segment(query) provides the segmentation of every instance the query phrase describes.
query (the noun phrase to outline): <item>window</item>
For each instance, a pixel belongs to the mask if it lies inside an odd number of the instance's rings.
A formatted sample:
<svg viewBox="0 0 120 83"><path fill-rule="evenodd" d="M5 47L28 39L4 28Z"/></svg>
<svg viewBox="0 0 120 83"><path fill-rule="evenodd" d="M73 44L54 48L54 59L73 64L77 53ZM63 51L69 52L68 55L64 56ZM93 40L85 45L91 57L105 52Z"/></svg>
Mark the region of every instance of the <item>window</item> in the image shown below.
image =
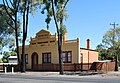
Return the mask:
<svg viewBox="0 0 120 83"><path fill-rule="evenodd" d="M25 54L25 61L27 65L28 63L28 54Z"/></svg>
<svg viewBox="0 0 120 83"><path fill-rule="evenodd" d="M25 63L28 64L28 54L25 54ZM21 53L21 59L23 57Z"/></svg>
<svg viewBox="0 0 120 83"><path fill-rule="evenodd" d="M42 59L43 63L51 63L51 53L43 53L42 55Z"/></svg>
<svg viewBox="0 0 120 83"><path fill-rule="evenodd" d="M70 51L66 51L62 53L63 62L66 63L71 63L72 61L72 52Z"/></svg>
<svg viewBox="0 0 120 83"><path fill-rule="evenodd" d="M62 56L63 62L67 61L66 60L66 53L63 53Z"/></svg>

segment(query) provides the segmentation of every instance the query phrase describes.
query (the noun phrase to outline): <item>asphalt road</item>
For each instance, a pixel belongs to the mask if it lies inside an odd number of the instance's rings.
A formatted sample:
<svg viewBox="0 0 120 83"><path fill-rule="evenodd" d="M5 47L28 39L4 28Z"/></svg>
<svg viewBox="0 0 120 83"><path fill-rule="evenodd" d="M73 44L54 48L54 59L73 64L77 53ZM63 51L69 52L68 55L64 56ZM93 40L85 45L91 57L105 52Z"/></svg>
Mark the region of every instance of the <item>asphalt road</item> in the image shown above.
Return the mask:
<svg viewBox="0 0 120 83"><path fill-rule="evenodd" d="M114 76L110 77L112 76L104 76L106 77L98 76L78 76L62 75L63 76L59 75L34 75L18 74L0 74L0 83L120 83L120 77Z"/></svg>

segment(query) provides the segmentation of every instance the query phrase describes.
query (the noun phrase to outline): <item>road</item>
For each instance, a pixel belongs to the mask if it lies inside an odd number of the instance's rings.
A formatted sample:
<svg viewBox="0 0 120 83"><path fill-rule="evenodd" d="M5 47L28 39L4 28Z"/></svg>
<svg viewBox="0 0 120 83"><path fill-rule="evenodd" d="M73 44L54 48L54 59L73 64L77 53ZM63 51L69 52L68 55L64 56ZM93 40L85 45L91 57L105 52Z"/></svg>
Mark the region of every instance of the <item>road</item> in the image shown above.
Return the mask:
<svg viewBox="0 0 120 83"><path fill-rule="evenodd" d="M79 76L71 75L73 76L67 75L61 75L63 76L59 75L30 75L26 74L28 75L24 74L0 74L0 83L120 83L120 77L114 76L104 76L106 77L99 76Z"/></svg>

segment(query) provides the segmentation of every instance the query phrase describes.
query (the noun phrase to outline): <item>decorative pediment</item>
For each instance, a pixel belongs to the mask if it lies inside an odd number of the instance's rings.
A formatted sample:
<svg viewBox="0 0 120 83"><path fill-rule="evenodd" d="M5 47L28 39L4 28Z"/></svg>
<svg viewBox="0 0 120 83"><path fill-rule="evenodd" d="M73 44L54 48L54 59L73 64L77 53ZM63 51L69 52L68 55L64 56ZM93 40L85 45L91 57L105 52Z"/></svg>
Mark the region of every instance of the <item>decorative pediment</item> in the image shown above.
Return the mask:
<svg viewBox="0 0 120 83"><path fill-rule="evenodd" d="M49 35L50 37L51 33L49 31L45 30L41 29L43 30L41 30L37 33L36 34L36 38L48 38Z"/></svg>
<svg viewBox="0 0 120 83"><path fill-rule="evenodd" d="M44 29L40 30L37 34L36 32L36 35L45 34L50 34L50 32L46 30L42 30Z"/></svg>

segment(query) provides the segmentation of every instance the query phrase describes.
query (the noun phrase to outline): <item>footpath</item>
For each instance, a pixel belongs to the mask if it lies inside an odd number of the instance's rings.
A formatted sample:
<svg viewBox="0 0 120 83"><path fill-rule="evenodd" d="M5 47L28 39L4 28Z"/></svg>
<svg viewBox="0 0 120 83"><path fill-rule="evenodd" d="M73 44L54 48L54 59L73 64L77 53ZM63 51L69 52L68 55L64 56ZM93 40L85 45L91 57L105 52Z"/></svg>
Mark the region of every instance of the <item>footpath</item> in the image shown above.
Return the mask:
<svg viewBox="0 0 120 83"><path fill-rule="evenodd" d="M110 71L108 72L64 72L64 75L71 75L84 76L88 76L93 75L106 77L104 76L116 76L120 77L120 71L114 72L116 71ZM26 71L25 73L17 72L13 72L15 73L10 72L4 73L6 72L0 72L0 74L19 74L32 75L59 75L59 72L49 72L35 71Z"/></svg>
<svg viewBox="0 0 120 83"><path fill-rule="evenodd" d="M116 71L110 71L108 72L75 72L77 73L73 72L64 72L64 75L70 75L75 76L73 75L77 76L75 75L80 76L88 76L93 75L105 77L106 76L115 76L120 77L120 71L114 72ZM26 72L25 74L30 75L59 75L59 72L38 72L28 71L30 72ZM16 74L22 74L20 72Z"/></svg>
<svg viewBox="0 0 120 83"><path fill-rule="evenodd" d="M100 75L99 73L98 75L105 77L103 76L116 76L120 77L120 71L115 71L117 72L113 71L110 71L106 73Z"/></svg>

